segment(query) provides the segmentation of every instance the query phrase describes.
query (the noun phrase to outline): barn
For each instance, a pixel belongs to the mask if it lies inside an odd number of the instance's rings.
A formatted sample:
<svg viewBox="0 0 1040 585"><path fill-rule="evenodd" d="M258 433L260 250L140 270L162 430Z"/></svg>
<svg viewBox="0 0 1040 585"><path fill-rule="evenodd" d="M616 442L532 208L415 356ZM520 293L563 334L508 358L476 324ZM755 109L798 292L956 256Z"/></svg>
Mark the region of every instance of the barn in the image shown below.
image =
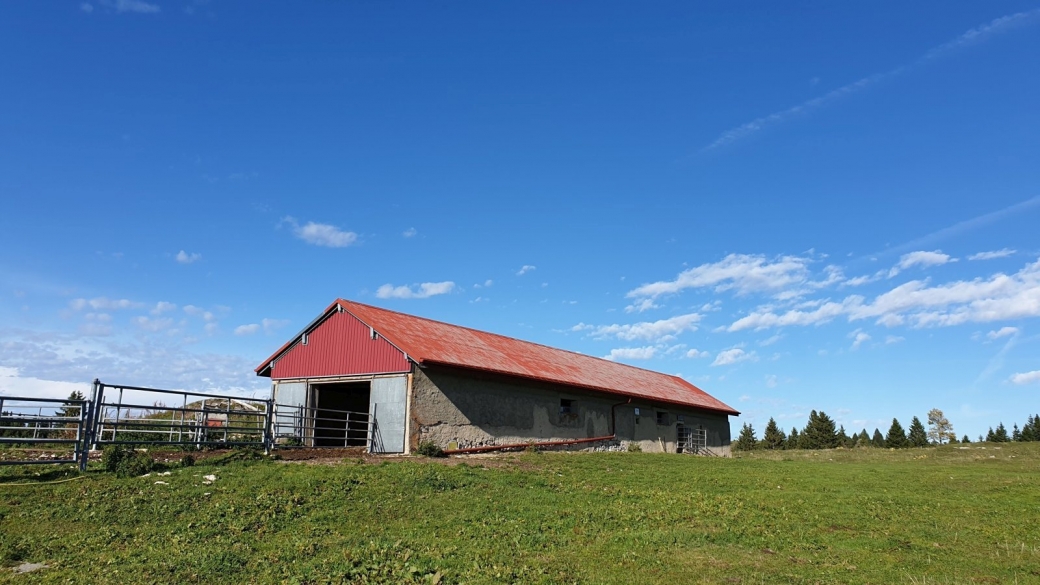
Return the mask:
<svg viewBox="0 0 1040 585"><path fill-rule="evenodd" d="M318 447L363 447L374 453L411 453L423 442L431 442L450 452L478 452L531 444L573 449L628 449L633 443L645 451L728 455L731 441L729 417L740 413L681 378L526 341L339 299L255 369L257 375L272 378L274 440L279 444Z"/></svg>

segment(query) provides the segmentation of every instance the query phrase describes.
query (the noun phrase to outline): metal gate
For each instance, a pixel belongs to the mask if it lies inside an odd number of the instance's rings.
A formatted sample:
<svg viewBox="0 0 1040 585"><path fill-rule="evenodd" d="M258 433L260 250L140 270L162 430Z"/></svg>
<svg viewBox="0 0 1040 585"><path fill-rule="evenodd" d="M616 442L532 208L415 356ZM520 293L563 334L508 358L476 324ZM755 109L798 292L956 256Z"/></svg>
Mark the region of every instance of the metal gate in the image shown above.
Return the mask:
<svg viewBox="0 0 1040 585"><path fill-rule="evenodd" d="M97 382L95 388L93 402L94 414L93 419L92 446L115 445L168 445L189 446L197 448L213 447L247 446L268 449L268 418L270 401L200 392L167 390L132 386L110 386Z"/></svg>
<svg viewBox="0 0 1040 585"><path fill-rule="evenodd" d="M82 399L58 399L0 396L0 447L17 447L0 449L0 465L16 465L54 463L75 463L85 470L89 451L109 445L174 446L189 448L255 447L268 451L275 447L304 446L366 447L370 453L399 453L404 451L407 379L402 377L372 379L369 412L353 412L315 408L307 402L307 385L280 384L279 401L200 392L105 384L95 380L89 397Z"/></svg>
<svg viewBox="0 0 1040 585"><path fill-rule="evenodd" d="M706 430L702 428L695 429L679 424L677 427L677 452L682 453L697 454L708 453L706 442Z"/></svg>
<svg viewBox="0 0 1040 585"><path fill-rule="evenodd" d="M85 468L90 429L91 401L84 399L55 399L28 397L10 397L0 396L0 444L7 448L0 451L0 465L59 464L77 464Z"/></svg>

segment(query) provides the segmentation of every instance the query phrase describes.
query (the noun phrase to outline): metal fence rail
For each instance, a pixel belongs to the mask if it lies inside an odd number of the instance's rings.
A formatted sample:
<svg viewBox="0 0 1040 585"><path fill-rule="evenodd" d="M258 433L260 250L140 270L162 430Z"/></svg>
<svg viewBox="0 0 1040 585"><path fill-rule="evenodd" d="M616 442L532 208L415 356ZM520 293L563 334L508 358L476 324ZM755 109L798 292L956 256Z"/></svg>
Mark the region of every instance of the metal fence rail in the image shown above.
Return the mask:
<svg viewBox="0 0 1040 585"><path fill-rule="evenodd" d="M280 448L289 447L365 447L370 446L374 430L374 424L369 413L308 407L295 404L277 404L273 405L271 429L271 438L273 445Z"/></svg>
<svg viewBox="0 0 1040 585"><path fill-rule="evenodd" d="M88 400L0 396L0 445L31 448L52 451L51 456L33 459L9 458L8 454L23 453L15 450L5 451L0 459L0 465L15 465L73 463L85 465L86 444L89 433L90 404Z"/></svg>
<svg viewBox="0 0 1040 585"><path fill-rule="evenodd" d="M201 447L250 446L267 449L269 445L269 421L270 401L201 392L168 390L130 386L105 385L98 382L95 387L93 404L95 425L92 434L92 446L115 445L172 445ZM181 404L177 405L165 404L171 399Z"/></svg>

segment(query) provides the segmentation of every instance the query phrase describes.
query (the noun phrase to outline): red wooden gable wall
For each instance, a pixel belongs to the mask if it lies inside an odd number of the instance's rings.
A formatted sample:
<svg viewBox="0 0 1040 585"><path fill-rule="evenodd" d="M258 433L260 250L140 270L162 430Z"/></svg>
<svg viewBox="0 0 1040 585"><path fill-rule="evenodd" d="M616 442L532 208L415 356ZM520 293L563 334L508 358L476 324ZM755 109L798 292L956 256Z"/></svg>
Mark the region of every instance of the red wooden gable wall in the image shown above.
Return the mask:
<svg viewBox="0 0 1040 585"><path fill-rule="evenodd" d="M307 334L307 344L298 343L276 360L271 375L272 379L325 377L332 376L389 373L401 373L410 371L410 366L404 354L380 336L373 339L369 327L347 312L335 313Z"/></svg>

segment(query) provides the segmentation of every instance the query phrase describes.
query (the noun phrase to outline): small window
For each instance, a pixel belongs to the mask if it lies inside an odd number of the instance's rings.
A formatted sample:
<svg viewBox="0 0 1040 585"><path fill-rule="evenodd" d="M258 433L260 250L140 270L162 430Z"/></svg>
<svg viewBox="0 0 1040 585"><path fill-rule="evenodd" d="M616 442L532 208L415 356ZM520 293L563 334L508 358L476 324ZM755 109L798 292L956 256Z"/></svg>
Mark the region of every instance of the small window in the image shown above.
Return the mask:
<svg viewBox="0 0 1040 585"><path fill-rule="evenodd" d="M560 401L559 414L563 415L566 414L572 414L574 411L574 399L561 399Z"/></svg>
<svg viewBox="0 0 1040 585"><path fill-rule="evenodd" d="M308 334L306 333L305 333L302 335L301 342L302 345L307 345L308 343Z"/></svg>
<svg viewBox="0 0 1040 585"><path fill-rule="evenodd" d="M657 425L669 425L669 418L668 413L659 411L656 414Z"/></svg>

